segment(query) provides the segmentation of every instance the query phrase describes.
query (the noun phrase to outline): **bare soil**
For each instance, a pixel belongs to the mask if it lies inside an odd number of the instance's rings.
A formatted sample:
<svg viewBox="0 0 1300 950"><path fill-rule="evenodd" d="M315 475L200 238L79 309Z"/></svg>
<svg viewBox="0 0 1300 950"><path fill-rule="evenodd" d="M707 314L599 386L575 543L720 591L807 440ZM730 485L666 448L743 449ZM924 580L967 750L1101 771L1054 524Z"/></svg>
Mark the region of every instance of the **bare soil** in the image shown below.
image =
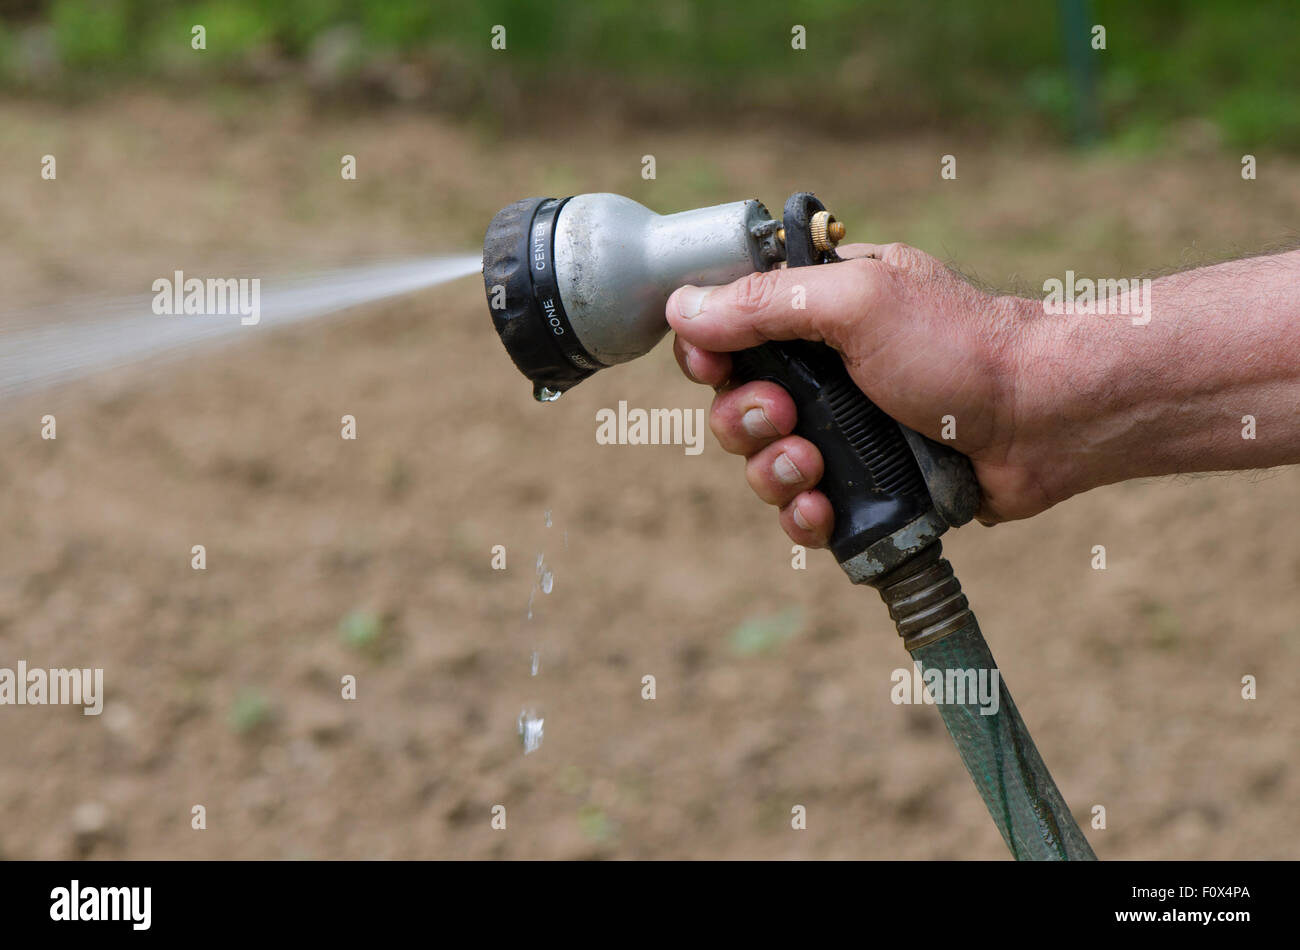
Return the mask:
<svg viewBox="0 0 1300 950"><path fill-rule="evenodd" d="M697 458L674 446L597 446L594 413L604 406L707 406L709 393L680 379L668 350L589 380L554 405L536 405L492 332L473 277L425 293L16 399L0 409L0 665L104 667L107 700L99 718L69 707L0 707L0 856L7 858L1001 858L1007 854L933 709L890 703L891 672L908 662L875 592L852 588L824 552L798 572L773 516L745 487L740 464L710 441ZM571 115L570 135L522 141L416 114L318 115L291 97L225 96L201 103L126 94L78 107L10 100L0 130L0 280L7 310L87 294L137 294L171 271L267 276L394 255L475 249L493 211L522 195L616 190L663 210L813 188L848 222L852 238L917 243L992 284L1039 286L1047 275L1133 273L1255 250L1288 238L1300 217L1300 166L1264 155L1256 182L1194 127L1162 154L1064 153L1013 142L815 140L782 151L773 129L655 131L652 135ZM956 531L944 542L1041 752L1101 858L1295 858L1300 660L1300 470L1147 481L1097 490L1024 523ZM545 715L544 745L523 756L515 723L524 706ZM541 552L556 581L526 618ZM939 180L941 155L957 154L958 180ZM58 180L40 180L40 156L57 155ZM340 179L341 155L357 155L359 180ZM40 418L56 415L58 440L41 440ZM641 179L642 155L657 155L657 180ZM356 416L358 439L340 439L342 415ZM194 544L206 545L207 570L190 569ZM807 831L790 829L795 804L807 807ZM1241 699L1244 675L1258 677L1258 699ZM492 546L506 546L507 571L492 570ZM1107 570L1090 568L1096 544L1107 547ZM492 806L506 806L507 829L492 829ZM207 830L191 828L193 806L206 807ZM339 695L346 675L357 677L357 700ZM657 699L641 699L645 675L654 675ZM1094 806L1105 806L1105 830L1090 827ZM767 639L742 625L768 617Z"/></svg>

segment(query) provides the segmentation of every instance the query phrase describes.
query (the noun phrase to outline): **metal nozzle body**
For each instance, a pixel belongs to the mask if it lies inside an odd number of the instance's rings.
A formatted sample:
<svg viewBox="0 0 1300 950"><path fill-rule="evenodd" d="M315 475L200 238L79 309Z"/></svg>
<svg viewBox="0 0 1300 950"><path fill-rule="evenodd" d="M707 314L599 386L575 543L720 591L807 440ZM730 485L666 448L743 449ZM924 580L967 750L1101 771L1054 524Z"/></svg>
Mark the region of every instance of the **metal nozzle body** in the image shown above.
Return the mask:
<svg viewBox="0 0 1300 950"><path fill-rule="evenodd" d="M659 216L633 200L610 193L581 194L568 200L556 221L554 243L555 273L565 311L582 347L605 366L628 361L651 351L668 330L663 310L672 291L683 284L723 284L768 267L754 229L771 218L766 208L754 199Z"/></svg>

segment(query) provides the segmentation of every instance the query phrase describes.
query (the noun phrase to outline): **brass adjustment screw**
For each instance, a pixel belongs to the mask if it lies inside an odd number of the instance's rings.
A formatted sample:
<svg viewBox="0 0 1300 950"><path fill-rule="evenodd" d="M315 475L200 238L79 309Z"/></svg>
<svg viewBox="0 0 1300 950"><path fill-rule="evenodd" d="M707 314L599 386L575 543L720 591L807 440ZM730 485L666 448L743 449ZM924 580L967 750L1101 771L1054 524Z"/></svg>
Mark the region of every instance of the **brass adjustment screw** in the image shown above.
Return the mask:
<svg viewBox="0 0 1300 950"><path fill-rule="evenodd" d="M845 237L845 227L828 211L823 210L815 213L810 220L810 234L814 248L822 253L831 250Z"/></svg>

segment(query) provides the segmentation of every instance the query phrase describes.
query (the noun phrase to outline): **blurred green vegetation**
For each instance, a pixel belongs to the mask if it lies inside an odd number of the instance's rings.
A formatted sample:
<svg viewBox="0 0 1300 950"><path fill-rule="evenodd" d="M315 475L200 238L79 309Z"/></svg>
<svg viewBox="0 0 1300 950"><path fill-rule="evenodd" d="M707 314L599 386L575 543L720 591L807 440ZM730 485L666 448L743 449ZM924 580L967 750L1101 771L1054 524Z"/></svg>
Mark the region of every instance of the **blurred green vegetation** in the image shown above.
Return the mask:
<svg viewBox="0 0 1300 950"><path fill-rule="evenodd" d="M804 624L803 611L798 607L792 607L771 615L746 619L732 631L731 644L733 651L741 655L753 655L769 652L799 634Z"/></svg>
<svg viewBox="0 0 1300 950"><path fill-rule="evenodd" d="M228 722L232 731L241 735L248 735L256 732L269 724L274 715L270 701L261 691L254 687L246 687L241 689L233 700L228 716Z"/></svg>
<svg viewBox="0 0 1300 950"><path fill-rule="evenodd" d="M549 95L558 109L572 109L575 90L590 89L593 100L633 103L685 122L712 109L730 112L777 110L807 122L829 121L850 134L962 124L994 134L1015 127L1067 139L1081 102L1066 65L1064 11L1073 4L1079 22L1106 26L1106 50L1083 48L1097 79L1088 98L1107 135L1131 143L1158 143L1166 130L1190 119L1212 123L1225 144L1300 149L1300 73L1294 66L1300 43L1300 4L1295 0L1016 0L988 4L957 0L819 0L815 5L765 0L734 3L598 0L563 5L515 0L0 0L0 79L6 86L42 90L119 78L302 82L323 95L388 95L458 112L490 111ZM807 51L791 49L791 28L797 23L807 29ZM508 31L505 51L490 48L491 30L499 23ZM193 24L206 27L206 51L190 50Z"/></svg>

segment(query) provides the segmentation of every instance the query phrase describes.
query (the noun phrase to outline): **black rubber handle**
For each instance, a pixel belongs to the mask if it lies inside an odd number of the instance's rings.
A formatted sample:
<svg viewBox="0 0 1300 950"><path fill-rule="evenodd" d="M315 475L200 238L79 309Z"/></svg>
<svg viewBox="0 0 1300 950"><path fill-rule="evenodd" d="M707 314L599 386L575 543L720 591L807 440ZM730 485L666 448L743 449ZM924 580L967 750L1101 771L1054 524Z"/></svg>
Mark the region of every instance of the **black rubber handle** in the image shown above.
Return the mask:
<svg viewBox="0 0 1300 950"><path fill-rule="evenodd" d="M841 564L926 513L933 506L922 473L898 423L869 400L850 377L838 352L825 344L805 341L767 343L749 350L733 353L733 383L770 379L789 391L798 412L795 433L816 444L824 458L825 470L818 487L830 500L836 518L829 546Z"/></svg>

